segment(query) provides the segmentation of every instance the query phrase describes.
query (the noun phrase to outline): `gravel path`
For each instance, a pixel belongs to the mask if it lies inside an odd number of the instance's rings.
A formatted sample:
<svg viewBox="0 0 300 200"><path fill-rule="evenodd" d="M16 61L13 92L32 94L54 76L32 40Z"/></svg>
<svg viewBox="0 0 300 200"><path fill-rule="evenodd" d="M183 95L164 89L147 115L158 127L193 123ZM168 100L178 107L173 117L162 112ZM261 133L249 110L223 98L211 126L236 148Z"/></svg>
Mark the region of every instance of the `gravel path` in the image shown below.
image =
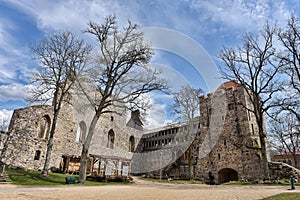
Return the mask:
<svg viewBox="0 0 300 200"><path fill-rule="evenodd" d="M152 182L135 179L136 184L120 185L92 186L80 186L72 185L56 187L19 187L11 185L0 185L0 199L5 200L9 199L14 200L59 200L63 199L80 200L99 200L97 199L106 200L174 200L207 200L205 199L214 200L255 200L285 192L297 192L297 190L290 191L288 186L265 186L249 185L245 186L239 185L240 186L232 185L221 185L213 186L197 184L173 184Z"/></svg>

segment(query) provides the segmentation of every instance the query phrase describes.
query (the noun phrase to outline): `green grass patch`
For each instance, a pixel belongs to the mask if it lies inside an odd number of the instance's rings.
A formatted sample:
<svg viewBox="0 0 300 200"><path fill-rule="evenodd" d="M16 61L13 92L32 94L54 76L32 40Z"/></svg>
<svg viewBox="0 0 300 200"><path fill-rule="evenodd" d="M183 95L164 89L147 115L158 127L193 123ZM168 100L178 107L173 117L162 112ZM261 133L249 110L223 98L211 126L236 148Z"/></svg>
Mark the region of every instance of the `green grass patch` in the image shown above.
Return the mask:
<svg viewBox="0 0 300 200"><path fill-rule="evenodd" d="M293 200L300 199L300 193L283 193L278 195L277 195L262 199L263 200Z"/></svg>
<svg viewBox="0 0 300 200"><path fill-rule="evenodd" d="M55 185L66 185L66 177L70 176L72 175L67 174L55 173L51 173L50 172L48 176L42 176L40 171L27 170L27 171L19 169L8 169L7 167L6 172L14 185L20 185L34 186ZM89 180L87 180L85 185L90 186L104 185L113 184L120 184L129 183L127 182L104 182ZM74 177L78 180L78 175L74 175ZM71 185L78 185L78 181L77 180L76 183Z"/></svg>

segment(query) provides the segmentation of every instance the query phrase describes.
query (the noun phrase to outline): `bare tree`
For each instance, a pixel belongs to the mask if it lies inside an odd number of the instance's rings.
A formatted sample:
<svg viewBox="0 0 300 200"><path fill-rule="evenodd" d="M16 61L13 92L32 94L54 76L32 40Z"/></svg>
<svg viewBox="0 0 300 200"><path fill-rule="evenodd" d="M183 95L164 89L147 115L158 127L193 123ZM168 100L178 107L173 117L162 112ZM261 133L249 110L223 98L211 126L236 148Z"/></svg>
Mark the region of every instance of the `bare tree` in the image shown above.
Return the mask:
<svg viewBox="0 0 300 200"><path fill-rule="evenodd" d="M91 34L96 37L100 52L95 59L95 65L88 69L83 77L93 84L96 88L96 95L91 95L84 90L83 81L79 81L82 91L95 111L88 129L88 133L82 148L80 166L79 183L85 184L88 152L93 137L96 124L100 117L106 113L118 113L115 107L132 109L141 108L142 99L141 96L146 93L156 90L165 90L167 87L164 81L157 76L161 73L147 65L153 55L153 51L149 45L144 42L142 32L140 32L137 25L133 24L129 21L127 26L122 30L118 29L115 16L110 16L105 19L103 24L99 25L93 22L88 23L89 28L83 32Z"/></svg>
<svg viewBox="0 0 300 200"><path fill-rule="evenodd" d="M190 123L196 116L199 112L200 108L199 109L200 104L200 100L199 98L203 93L202 89L195 89L188 85L185 85L181 87L179 91L174 93L173 95L173 99L174 103L171 107L173 113L178 115L180 117L181 121L187 121Z"/></svg>
<svg viewBox="0 0 300 200"><path fill-rule="evenodd" d="M283 48L282 50L278 55L278 56L284 64L283 72L287 76L286 91L278 100L278 104L283 111L287 111L291 114L295 115L299 123L300 121L300 62L300 28L299 19L292 15L288 20L286 28L280 30L278 34L279 41L280 41Z"/></svg>
<svg viewBox="0 0 300 200"><path fill-rule="evenodd" d="M47 151L44 165L42 173L43 175L47 175L49 166L51 153L53 145L53 139L55 132L57 119L63 102L68 99L69 91L72 87L76 79L75 78L79 72L83 69L87 62L87 58L92 48L82 40L77 38L74 34L68 31L61 31L61 32L48 35L48 37L41 40L35 45L31 47L35 59L36 59L40 62L41 66L38 72L34 72L32 76L32 80L36 87L31 90L31 96L29 101L33 102L38 101L45 103L52 100L53 110L53 116L47 147Z"/></svg>
<svg viewBox="0 0 300 200"><path fill-rule="evenodd" d="M291 113L286 112L284 113L280 113L282 114L276 116L276 120L272 121L270 125L270 138L272 142L273 146L277 152L281 153L285 153L287 155L291 155L293 158L295 167L297 167L298 166L296 153L300 151L300 124L296 117Z"/></svg>
<svg viewBox="0 0 300 200"><path fill-rule="evenodd" d="M173 99L174 103L171 107L173 113L179 116L180 120L187 123L188 136L190 136L191 144L187 150L188 151L189 173L190 179L194 179L195 173L193 166L196 165L197 161L196 157L198 156L197 147L197 140L195 140L196 135L193 135L194 129L195 129L194 124L196 124L197 128L199 123L198 121L195 122L195 116L199 116L200 106L200 99L199 97L204 94L203 93L202 89L197 89L193 88L189 85L185 85L181 87L179 91L174 93L173 95Z"/></svg>
<svg viewBox="0 0 300 200"><path fill-rule="evenodd" d="M265 179L269 179L269 173L267 151L267 137L264 125L264 116L269 109L273 107L272 103L272 99L275 93L281 91L280 82L278 76L280 68L281 70L282 63L277 61L275 56L276 52L274 46L274 39L277 32L277 28L271 28L267 23L261 31L259 35L255 36L252 34L247 34L243 35L243 45L235 48L228 48L224 47L219 53L219 57L223 62L226 67L221 70L225 79L232 80L237 80L245 90L251 103L251 106L244 105L245 109L254 114L259 133L260 142L260 146L258 149L261 153L261 155Z"/></svg>

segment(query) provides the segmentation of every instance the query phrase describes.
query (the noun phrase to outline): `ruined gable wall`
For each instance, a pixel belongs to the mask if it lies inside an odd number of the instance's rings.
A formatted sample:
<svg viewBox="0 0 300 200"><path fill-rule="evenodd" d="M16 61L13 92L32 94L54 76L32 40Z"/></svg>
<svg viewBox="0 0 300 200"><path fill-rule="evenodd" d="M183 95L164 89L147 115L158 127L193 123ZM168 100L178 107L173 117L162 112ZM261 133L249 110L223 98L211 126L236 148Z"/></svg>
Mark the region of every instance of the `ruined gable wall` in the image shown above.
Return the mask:
<svg viewBox="0 0 300 200"><path fill-rule="evenodd" d="M39 137L40 128L41 124L40 123L42 119L45 115L52 117L52 107L48 105L36 105L25 108L15 110L12 117L9 129L9 137L2 155L2 161L8 164L21 167L35 169L40 169L40 167L44 161L44 157L46 150L47 140ZM37 150L41 151L41 156L39 160L34 160L34 157Z"/></svg>

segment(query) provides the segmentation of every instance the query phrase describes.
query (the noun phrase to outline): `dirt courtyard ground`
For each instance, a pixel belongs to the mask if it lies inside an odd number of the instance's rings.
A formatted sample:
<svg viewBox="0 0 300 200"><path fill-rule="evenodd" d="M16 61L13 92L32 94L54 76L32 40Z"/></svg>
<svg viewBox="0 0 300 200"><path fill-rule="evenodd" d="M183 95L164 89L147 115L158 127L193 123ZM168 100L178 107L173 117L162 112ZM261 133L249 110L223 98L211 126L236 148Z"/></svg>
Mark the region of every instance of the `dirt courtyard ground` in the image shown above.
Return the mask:
<svg viewBox="0 0 300 200"><path fill-rule="evenodd" d="M97 199L106 200L203 200L209 199L210 200L255 200L285 192L297 192L297 187L296 190L290 191L288 186L269 186L247 185L219 185L215 186L190 184L177 184L159 183L140 181L134 184L122 185L90 186L78 186L74 185L50 187L18 187L11 185L0 185L0 200L7 200L9 199L14 200L60 200L64 199L77 200L99 200Z"/></svg>

